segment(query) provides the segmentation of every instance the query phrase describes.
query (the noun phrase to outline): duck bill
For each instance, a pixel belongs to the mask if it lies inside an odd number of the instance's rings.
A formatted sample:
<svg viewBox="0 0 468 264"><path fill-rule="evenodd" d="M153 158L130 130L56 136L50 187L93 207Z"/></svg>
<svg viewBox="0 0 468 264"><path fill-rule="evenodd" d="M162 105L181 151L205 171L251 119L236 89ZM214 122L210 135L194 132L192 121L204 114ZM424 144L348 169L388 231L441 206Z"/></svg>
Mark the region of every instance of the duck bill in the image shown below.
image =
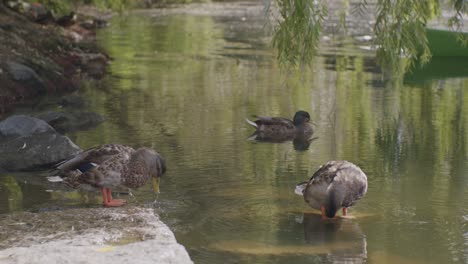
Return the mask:
<svg viewBox="0 0 468 264"><path fill-rule="evenodd" d="M155 193L160 193L160 187L159 189L160 183L160 179L159 177L155 178L153 176L152 181L153 189Z"/></svg>

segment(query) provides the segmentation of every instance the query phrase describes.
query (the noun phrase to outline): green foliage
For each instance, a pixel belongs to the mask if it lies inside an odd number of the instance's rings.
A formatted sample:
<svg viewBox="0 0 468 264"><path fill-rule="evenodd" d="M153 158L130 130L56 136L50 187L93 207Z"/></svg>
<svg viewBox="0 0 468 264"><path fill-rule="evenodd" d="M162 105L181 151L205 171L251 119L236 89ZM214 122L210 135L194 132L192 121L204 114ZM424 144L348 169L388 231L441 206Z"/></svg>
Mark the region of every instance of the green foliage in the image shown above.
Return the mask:
<svg viewBox="0 0 468 264"><path fill-rule="evenodd" d="M290 63L294 65L308 63L312 60L319 42L319 38L322 24L327 13L325 5L320 1L315 2L308 0L296 0L292 1L284 0L277 0L280 10L281 22L280 22L273 39L273 44L278 50L278 58L281 63Z"/></svg>
<svg viewBox="0 0 468 264"><path fill-rule="evenodd" d="M399 66L400 58L404 56L409 59L403 70L408 66L412 66L417 59L424 64L428 62L431 56L425 31L425 26L428 20L433 14L431 3L438 3L431 1L405 0L391 1L379 0L377 7L377 15L374 30L379 48L377 52L378 57L382 65L393 67L397 72L401 70Z"/></svg>
<svg viewBox="0 0 468 264"><path fill-rule="evenodd" d="M68 13L69 13L72 8L72 3L75 1L65 0L38 0L40 1L34 0L28 0L26 1L32 3L36 3L38 2L44 4L48 9L52 11L54 15L62 15Z"/></svg>
<svg viewBox="0 0 468 264"><path fill-rule="evenodd" d="M54 14L59 15L67 14L75 8L75 6L82 4L93 5L99 8L104 8L111 9L115 11L122 11L129 8L136 6L142 0L75 0L28 0L29 3L38 2L43 4L47 6Z"/></svg>
<svg viewBox="0 0 468 264"><path fill-rule="evenodd" d="M431 53L429 49L425 29L426 24L430 19L440 15L441 6L447 2L456 13L447 21L452 28L460 30L461 28L463 15L467 13L468 2L464 0L452 0L448 1L434 0L421 1L417 0L377 0L376 21L374 27L375 40L378 47L377 55L381 64L396 74L399 74L409 69L417 61L423 65L431 59ZM296 65L300 63L310 63L317 48L322 25L327 13L326 2L319 0L315 1L309 0L276 0L281 16L273 40L273 44L278 50L278 58L283 65ZM352 11L351 15L360 15L368 11L368 0L361 0ZM340 26L346 30L346 12L340 12ZM349 0L342 0L343 11L349 6ZM466 45L468 41L466 38L460 40ZM407 58L402 64L402 58Z"/></svg>
<svg viewBox="0 0 468 264"><path fill-rule="evenodd" d="M455 30L460 31L462 28L463 15L468 13L468 1L464 0L452 0L452 3L456 12L449 20L448 22L450 27ZM460 39L459 40L464 46L468 46L468 38L462 36L464 36L465 35L460 35Z"/></svg>
<svg viewBox="0 0 468 264"><path fill-rule="evenodd" d="M42 3L48 7L54 14L59 15L67 14L71 11L78 5L86 4L87 5L92 5L98 8L106 9L110 9L115 11L122 12L127 9L138 7L145 7L149 3L160 4L160 5L176 3L189 3L193 0L155 0L151 1L147 0L25 0L31 3L36 2ZM200 0L199 2L204 2L204 0Z"/></svg>
<svg viewBox="0 0 468 264"><path fill-rule="evenodd" d="M134 0L89 0L90 4L94 5L100 8L109 8L113 10L121 12L130 7L134 5L136 1Z"/></svg>
<svg viewBox="0 0 468 264"><path fill-rule="evenodd" d="M458 30L461 29L463 17L463 14L466 14L468 10L468 2L465 0L451 0L453 6L456 13L449 20L449 25L453 28Z"/></svg>

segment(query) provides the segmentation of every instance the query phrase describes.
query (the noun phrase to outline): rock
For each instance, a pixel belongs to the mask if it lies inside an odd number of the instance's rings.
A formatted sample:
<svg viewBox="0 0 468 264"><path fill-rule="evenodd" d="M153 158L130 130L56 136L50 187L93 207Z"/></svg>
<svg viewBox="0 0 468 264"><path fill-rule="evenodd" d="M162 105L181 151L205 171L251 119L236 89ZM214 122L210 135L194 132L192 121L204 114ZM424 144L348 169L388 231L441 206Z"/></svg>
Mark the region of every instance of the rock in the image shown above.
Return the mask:
<svg viewBox="0 0 468 264"><path fill-rule="evenodd" d="M72 39L75 42L90 42L95 41L96 37L96 31L94 30L90 30L83 27L79 24L74 24L68 27L67 27L65 31L65 35Z"/></svg>
<svg viewBox="0 0 468 264"><path fill-rule="evenodd" d="M119 208L90 208L32 213L26 212L10 214L0 219L0 226L5 227L0 230L0 258L4 264L15 263L112 263L116 264L125 263L163 263L193 263L184 247L177 242L171 230L162 222L152 209L137 208L128 206Z"/></svg>
<svg viewBox="0 0 468 264"><path fill-rule="evenodd" d="M16 62L7 62L7 69L10 74L15 81L26 87L30 94L33 95L43 94L47 91L43 81L34 70L27 66Z"/></svg>
<svg viewBox="0 0 468 264"><path fill-rule="evenodd" d="M28 18L37 23L44 24L48 24L56 22L50 10L48 10L46 6L40 3L32 3L29 10L27 10L26 15Z"/></svg>
<svg viewBox="0 0 468 264"><path fill-rule="evenodd" d="M76 53L76 54L80 59L81 68L90 76L94 78L99 79L103 77L106 71L107 66L109 62L109 58L105 55L101 53Z"/></svg>
<svg viewBox="0 0 468 264"><path fill-rule="evenodd" d="M55 131L51 126L44 121L39 119L23 115L15 115L6 119L0 123L0 137L18 137L29 136L33 134L38 133L49 132L54 133Z"/></svg>
<svg viewBox="0 0 468 264"><path fill-rule="evenodd" d="M26 11L31 9L31 4L28 3L23 1L15 1L11 0L5 2L6 6L15 11L20 13L24 13Z"/></svg>
<svg viewBox="0 0 468 264"><path fill-rule="evenodd" d="M13 1L9 0L11 1L6 1L6 6L15 11L24 15L32 21L38 23L42 24L46 24L53 23L55 20L50 10L48 10L46 6L42 4L38 3L32 3L32 4L22 1Z"/></svg>
<svg viewBox="0 0 468 264"><path fill-rule="evenodd" d="M83 41L84 39L84 37L80 34L74 31L65 31L65 33L64 33L66 37L67 37L75 43L79 43Z"/></svg>
<svg viewBox="0 0 468 264"><path fill-rule="evenodd" d="M104 121L103 117L97 113L92 112L76 111L74 112L48 112L38 115L37 117L43 120L53 127L57 132L63 133L81 130L85 130L96 126Z"/></svg>
<svg viewBox="0 0 468 264"><path fill-rule="evenodd" d="M94 19L89 19L84 21L80 23L80 26L86 29L91 30L99 28L103 28L108 26L108 22L105 20L97 18L92 18Z"/></svg>
<svg viewBox="0 0 468 264"><path fill-rule="evenodd" d="M28 136L23 136L8 140L0 143L0 167L9 171L13 171L33 169L44 166L53 164L77 154L82 150L67 137L54 132L45 132L43 133L38 133Z"/></svg>
<svg viewBox="0 0 468 264"><path fill-rule="evenodd" d="M68 107L81 108L85 106L86 106L86 102L82 97L75 95L69 95L61 98L57 103L63 107Z"/></svg>
<svg viewBox="0 0 468 264"><path fill-rule="evenodd" d="M56 163L79 153L82 150L77 146L67 137L59 134L49 125L45 121L35 118L22 115L17 115L8 118L0 123L0 168L10 171L25 170Z"/></svg>
<svg viewBox="0 0 468 264"><path fill-rule="evenodd" d="M14 25L10 23L3 23L1 24L0 25L0 29L7 31L13 31L15 29L15 25Z"/></svg>

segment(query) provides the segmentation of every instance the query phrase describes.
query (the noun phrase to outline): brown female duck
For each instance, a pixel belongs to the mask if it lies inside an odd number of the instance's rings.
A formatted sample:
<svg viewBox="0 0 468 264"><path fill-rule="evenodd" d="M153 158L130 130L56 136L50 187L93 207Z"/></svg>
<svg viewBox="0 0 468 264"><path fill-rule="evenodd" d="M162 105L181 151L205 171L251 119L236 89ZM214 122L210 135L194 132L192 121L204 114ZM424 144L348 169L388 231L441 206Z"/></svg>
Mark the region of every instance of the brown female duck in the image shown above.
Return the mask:
<svg viewBox="0 0 468 264"><path fill-rule="evenodd" d="M320 167L307 182L299 183L296 187L295 193L304 197L304 199L312 208L321 210L322 215L322 219L330 218L334 217L337 211L341 208L344 216L347 214L347 209L355 204L364 196L367 191L367 178L363 171L357 166L350 162L346 161L330 161Z"/></svg>
<svg viewBox="0 0 468 264"><path fill-rule="evenodd" d="M140 148L136 150L128 146L116 144L107 144L87 150L68 160L61 163L57 167L66 184L74 188L83 187L99 188L101 191L104 205L112 207L124 205L125 200L112 199L111 188L119 186L124 186L130 188L137 188L143 186L149 179L153 180L154 191L159 192L159 180L166 170L165 162L161 155L149 148Z"/></svg>
<svg viewBox="0 0 468 264"><path fill-rule="evenodd" d="M291 140L298 136L308 138L313 134L313 130L309 123L310 121L310 115L305 110L296 112L292 121L286 118L279 117L257 116L258 120L253 121L246 119L249 124L256 128L255 132L251 138L260 140L271 141L275 141L279 142L287 140Z"/></svg>

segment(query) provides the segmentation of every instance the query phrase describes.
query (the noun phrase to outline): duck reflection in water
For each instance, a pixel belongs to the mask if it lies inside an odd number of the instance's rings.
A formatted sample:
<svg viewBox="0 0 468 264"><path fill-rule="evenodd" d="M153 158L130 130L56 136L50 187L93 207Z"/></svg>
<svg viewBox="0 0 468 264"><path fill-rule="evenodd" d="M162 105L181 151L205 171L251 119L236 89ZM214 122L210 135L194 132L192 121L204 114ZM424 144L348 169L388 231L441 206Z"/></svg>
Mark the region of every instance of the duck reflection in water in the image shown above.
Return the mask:
<svg viewBox="0 0 468 264"><path fill-rule="evenodd" d="M314 140L318 139L318 137L308 138L304 136L297 136L292 140L294 148L294 149L298 151L303 151L308 150L310 145Z"/></svg>
<svg viewBox="0 0 468 264"><path fill-rule="evenodd" d="M325 263L365 263L367 258L367 247L366 238L360 227L354 220L342 218L335 218L328 221L322 221L320 214L304 213L302 221L304 229L304 238L306 243L319 247L324 247L328 253L324 256L326 259Z"/></svg>
<svg viewBox="0 0 468 264"><path fill-rule="evenodd" d="M307 150L312 142L317 138L312 138L313 130L310 124L311 122L309 113L302 111L297 111L292 121L286 118L265 116L254 116L258 119L254 121L247 119L246 120L249 124L256 128L256 131L247 140L254 140L262 142L279 143L289 141L293 141L294 148L297 150Z"/></svg>

